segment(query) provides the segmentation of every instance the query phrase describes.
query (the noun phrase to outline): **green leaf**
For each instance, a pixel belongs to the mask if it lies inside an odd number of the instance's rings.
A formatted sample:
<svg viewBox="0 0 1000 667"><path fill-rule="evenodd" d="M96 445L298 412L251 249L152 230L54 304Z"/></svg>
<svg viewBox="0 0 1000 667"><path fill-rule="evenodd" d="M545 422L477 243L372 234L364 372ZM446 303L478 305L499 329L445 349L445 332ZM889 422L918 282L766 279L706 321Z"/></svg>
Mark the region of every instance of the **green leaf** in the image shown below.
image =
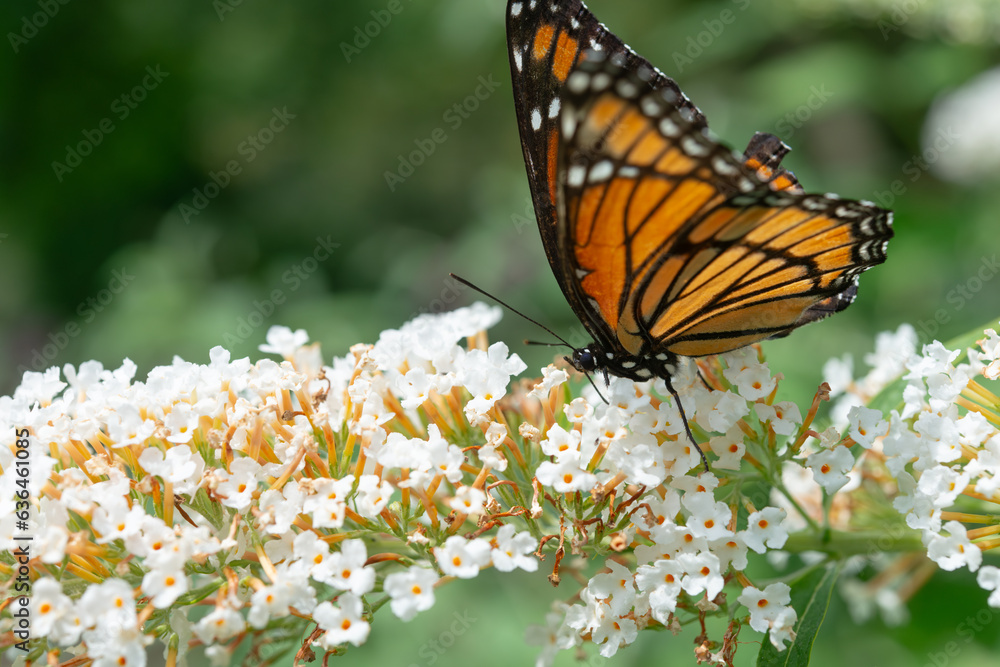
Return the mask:
<svg viewBox="0 0 1000 667"><path fill-rule="evenodd" d="M838 577L842 563L839 561L811 568L789 582L791 589L791 604L797 614L798 618L795 629L796 638L786 646L785 650L779 652L770 641L769 635L765 640L758 656L757 667L804 667L808 665L813 643L825 617L830 601L834 584Z"/></svg>

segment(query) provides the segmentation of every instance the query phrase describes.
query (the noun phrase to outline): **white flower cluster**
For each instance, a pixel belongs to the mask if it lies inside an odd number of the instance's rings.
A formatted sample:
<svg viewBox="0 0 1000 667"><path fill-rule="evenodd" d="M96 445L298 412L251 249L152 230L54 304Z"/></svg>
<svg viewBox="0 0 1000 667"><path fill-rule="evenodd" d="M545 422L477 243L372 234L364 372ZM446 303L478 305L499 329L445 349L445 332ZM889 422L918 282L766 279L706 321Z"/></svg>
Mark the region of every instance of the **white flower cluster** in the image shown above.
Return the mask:
<svg viewBox="0 0 1000 667"><path fill-rule="evenodd" d="M737 529L736 496L729 496L729 503L716 499L720 479L713 472L690 473L701 470L700 456L686 437L680 413L671 402L654 397L669 395L661 379L653 383L652 390L627 380L613 379L608 390L607 403L577 399L564 407L565 417L579 428L568 430L554 423L539 444L550 459L538 467L537 480L560 493L587 492L605 496L617 488L656 488L657 492L644 496L643 506L623 521L607 509L601 518L609 525L617 525L626 543L635 541L635 572L612 559L605 564L611 572L594 576L580 595L581 604L561 607L549 620L551 633L532 632L528 637L544 644L543 657L577 645L587 638L599 645L602 656L609 657L634 640L651 619L667 626L680 606L693 611L713 609L731 568L739 572L748 566L748 549L761 554L783 546L788 536L785 510L769 506L749 514L744 529ZM763 402L775 389L775 380L750 348L725 355L724 377L732 384L732 391L707 389L690 369L673 379L689 416L705 431L720 434L710 439L710 448L717 456L712 465L717 469L739 469L745 449L746 419L753 410L763 433L795 435L803 421L795 404ZM789 605L788 591L769 587L763 591L747 585L738 600L749 608L751 628L770 633L770 640L778 649L794 638L795 612Z"/></svg>
<svg viewBox="0 0 1000 667"><path fill-rule="evenodd" d="M738 602L748 608L749 624L781 649L795 638L796 615L784 584L757 587L745 576L749 552L770 553L785 546L791 524L786 506L754 506L725 472L795 455L809 428L795 403L774 401L777 381L751 348L703 365L711 389L690 362L672 380L693 427L705 439L714 472L701 472L701 458L663 381L640 383L614 378L601 397L589 385L574 399L564 370L548 367L534 388L507 389L526 365L502 343L487 345L482 332L498 320L499 310L478 304L452 313L423 316L327 365L305 332L274 327L260 350L283 356L283 362L232 360L226 349L214 348L207 366L176 359L137 382L132 362L110 371L95 362L27 374L12 397L0 397L0 549L13 550L16 535L14 453L14 428L30 430L32 533L37 560L31 611L50 645L78 646L92 659L139 666L152 636L145 624L155 610L169 610L171 632L206 646L209 655L223 662L237 636L263 637L276 619L312 618L320 628L314 643L326 650L367 641L372 610L385 604L404 621L431 607L442 578L472 579L484 568L538 570L541 548L557 555L552 577L557 577L564 539L590 553L635 553L631 568L613 560L581 590L578 604L563 607L543 653L592 641L609 657L651 623L669 626L713 612L733 615L723 590L732 579L739 583ZM813 454L809 464L833 491L850 467L837 448ZM868 447L882 426L862 415L852 421L853 441ZM97 600L117 600L114 621L105 621ZM215 602L207 615L186 615L210 594ZM189 642L174 642L180 659Z"/></svg>
<svg viewBox="0 0 1000 667"><path fill-rule="evenodd" d="M851 382L849 363L831 361L825 369L847 393L839 405L848 409L851 439L867 449L875 447L897 490L892 504L905 518L906 525L921 533L928 557L944 570L965 568L978 573L979 585L994 592L989 599L990 606L1000 606L1000 568L982 565L983 551L1000 546L992 525L996 510L990 505L1000 503L1000 433L994 418L1000 399L980 383L980 379L995 380L1000 376L1000 338L994 330L987 330L976 348L956 352L935 341L916 351L916 333L907 325L894 334L880 335L875 354L866 359L874 367L865 378ZM892 410L886 422L879 411L848 405L867 401L895 381L902 379L902 407ZM821 460L830 464L833 472L848 470L854 466L853 457L839 465L829 455ZM893 615L898 602L884 596L875 602ZM977 523L977 518L987 527L969 530L963 522ZM810 457L810 464L821 462L819 453ZM812 468L818 482L823 483L816 467ZM824 484L830 493L837 489Z"/></svg>
<svg viewBox="0 0 1000 667"><path fill-rule="evenodd" d="M382 399L400 399L408 413L421 403L419 385L448 396L453 386L463 386L473 395L464 408L470 419L481 420L524 365L500 343L486 351L465 349L456 344L498 321L498 310L479 305L443 316L419 318L399 331L386 332L378 345L323 367L305 332L273 327L262 350L286 356L285 362L233 360L225 349L213 348L207 366L181 361L153 369L144 382L134 381L136 366L128 360L113 372L92 361L44 373L27 373L13 396L0 397L0 549L13 553L19 533L32 535L32 554L40 565L31 600L34 633L55 645L72 646L84 641L88 657L111 664L143 665L148 642L136 597L156 609L168 609L199 585L240 580L244 585L224 586L214 611L195 622L176 616L170 620L174 633L192 632L204 645L217 645L293 612L311 615L326 632L317 642L325 648L364 642L369 630L362 599L376 588L376 570L361 539L335 539L346 523L381 531L393 525L385 512L390 498L404 489L473 516L483 513L487 495L461 469L466 455L431 423L425 436L386 432L381 426L399 416ZM536 538L507 524L492 539L452 537L432 551L441 573L469 579L490 563L501 571L537 569ZM382 577L393 613L407 620L432 605L439 575L429 562L420 562ZM18 484L13 433L30 430L28 496L32 501L32 521L18 526L15 510ZM363 447L358 454L334 448L343 429L349 444ZM320 586L335 592L336 604L316 602ZM90 582L74 600L62 588L80 589L71 574ZM230 565L249 553L264 569ZM254 557L252 541L261 539L264 549ZM204 574L206 569L228 574L221 579ZM55 572L67 561L70 569L60 578ZM183 510L184 521L172 521Z"/></svg>

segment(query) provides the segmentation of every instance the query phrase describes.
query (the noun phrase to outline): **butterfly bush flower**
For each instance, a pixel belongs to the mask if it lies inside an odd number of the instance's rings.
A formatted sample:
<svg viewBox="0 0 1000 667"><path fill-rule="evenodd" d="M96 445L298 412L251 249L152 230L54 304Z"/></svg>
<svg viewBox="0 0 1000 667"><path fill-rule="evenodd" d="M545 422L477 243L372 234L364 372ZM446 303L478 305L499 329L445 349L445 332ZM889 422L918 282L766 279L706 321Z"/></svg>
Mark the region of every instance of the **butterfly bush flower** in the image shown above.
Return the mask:
<svg viewBox="0 0 1000 667"><path fill-rule="evenodd" d="M867 376L854 380L847 364L829 365L839 381L841 425L816 428L819 406L832 392L823 385L809 403L774 402L779 383L755 348L681 364L673 380L697 441L711 463L708 473L663 380L639 383L619 378L594 386L567 367L549 366L534 381L514 382L525 364L502 343L488 344L484 331L499 319L498 310L478 304L452 313L422 316L326 364L304 332L274 327L261 349L281 357L253 362L213 348L205 366L177 359L139 379L131 361L109 370L94 362L26 374L13 395L0 398L0 543L10 554L24 533L33 535L31 610L39 637L30 650L83 655L96 662L143 665L149 644L162 640L177 659L198 646L214 659L227 660L238 643L338 654L380 636L375 613L383 606L405 622L434 607L436 587L476 577L485 569L523 570L562 587L581 581L545 619L548 630L528 629L526 638L542 647L538 665L549 664L557 652L590 643L605 657L627 648L646 627L678 629L714 616L729 619L724 634L699 636L693 649L697 658L732 665L740 627L768 634L770 645L785 650L802 633L788 585L752 579L746 570L759 557L779 564L800 553L806 568L790 585L847 557L859 557L888 573L878 588L849 574L842 588L855 607L898 614L927 573L917 561L893 566L894 554L926 554L936 568L974 570L995 605L1000 577L981 552L1000 546L999 532L975 509L1000 498L1000 439L990 413L1000 402L975 378L994 373L1000 345L994 332L964 357L935 344L899 363L879 357ZM879 392L902 383L903 403L888 415L865 406ZM17 483L18 429L33 467L31 479ZM874 534L869 527L888 511L899 511L899 523ZM567 552L605 564L589 579ZM24 524L14 517L20 496L27 498ZM0 570L13 576L15 562L0 559ZM874 494L884 499L881 507L867 507ZM903 329L891 341L910 341Z"/></svg>
<svg viewBox="0 0 1000 667"><path fill-rule="evenodd" d="M991 387L1000 354L994 329L981 332L976 346L954 350L935 340L918 348L914 330L904 325L896 333L879 335L875 354L865 357L871 370L856 380L838 364L827 364L826 373L836 375L843 394L834 413L843 415L844 439L830 452L858 445L867 450L856 459L851 474L861 473L864 485L845 486L832 499L852 496L854 490L875 490L900 513L900 521L887 524L884 515L880 522L882 537L872 536L866 555L871 563L884 572L871 580L882 587L849 579L843 590L862 619L877 607L888 620L904 621L907 614L899 609L930 575L926 562L912 559L910 552L923 552L938 569L977 571L979 585L992 592L995 588L992 565L983 565L986 553L1000 547L1000 529L996 524L1000 468L997 445L1000 441L997 416L1000 400ZM809 464L821 485L837 471L829 456L819 451L809 456ZM884 414L863 405L887 391L899 406ZM987 600L991 606L1000 606L1000 598L992 593ZM893 550L909 552L895 558ZM816 469L830 464L831 472Z"/></svg>

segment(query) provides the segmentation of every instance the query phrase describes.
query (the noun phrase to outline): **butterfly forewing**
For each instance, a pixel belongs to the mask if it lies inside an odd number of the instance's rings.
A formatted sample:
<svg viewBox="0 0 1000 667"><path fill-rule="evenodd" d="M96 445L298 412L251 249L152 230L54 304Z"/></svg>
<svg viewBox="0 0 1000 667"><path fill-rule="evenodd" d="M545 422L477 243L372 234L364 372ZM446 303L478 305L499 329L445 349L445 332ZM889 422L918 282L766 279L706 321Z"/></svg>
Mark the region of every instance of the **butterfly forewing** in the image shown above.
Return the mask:
<svg viewBox="0 0 1000 667"><path fill-rule="evenodd" d="M596 116L582 128L574 127L574 119L584 110L575 108L566 113L567 96L574 85L580 91L580 79L570 77L589 56L593 60L598 52L606 58L614 58L642 78L645 89L669 91L675 101L674 106L693 125L704 127L704 116L683 95L675 83L633 52L617 37L600 24L580 1L538 2L528 0L508 3L507 30L516 109L523 151L540 231L549 261L564 293L580 319L596 339L608 346L618 346L614 324L618 314L613 302L622 290L620 282L592 280L587 291L580 284L584 271L566 252L589 232L585 225L580 232L574 232L576 214L566 215L567 204L562 196L569 180L582 175L572 168L567 150L571 141L575 151L584 157L576 162L585 169L598 166L596 158L609 148L613 150L627 139L628 120L615 126L621 130L615 142L604 145ZM594 192L582 206L599 204L599 194ZM613 115L614 109L606 105L594 111Z"/></svg>
<svg viewBox="0 0 1000 667"><path fill-rule="evenodd" d="M804 193L796 178L779 164L789 148L772 135L758 132L741 155L710 136L702 114L669 79L603 27L579 0L536 2L529 1L508 4L508 36L518 122L539 227L549 261L572 308L605 351L619 359L645 360L659 354L697 356L724 352L788 332L846 307L854 298L858 273L885 260L885 244L891 236L891 214L869 203Z"/></svg>

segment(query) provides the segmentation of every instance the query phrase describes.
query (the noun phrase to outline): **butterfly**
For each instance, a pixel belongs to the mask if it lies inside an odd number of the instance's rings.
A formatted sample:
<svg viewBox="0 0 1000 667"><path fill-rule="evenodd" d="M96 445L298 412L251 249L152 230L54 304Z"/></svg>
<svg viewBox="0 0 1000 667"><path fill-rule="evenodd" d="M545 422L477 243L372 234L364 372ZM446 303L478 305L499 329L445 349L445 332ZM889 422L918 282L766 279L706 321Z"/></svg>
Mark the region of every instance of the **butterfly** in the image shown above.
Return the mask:
<svg viewBox="0 0 1000 667"><path fill-rule="evenodd" d="M681 411L689 437L694 441L672 382L679 358L720 354L782 335L846 308L855 298L859 273L885 260L887 241L893 236L891 213L869 202L805 192L793 174L780 165L789 148L772 134L758 132L740 154L709 135L705 117L676 84L602 25L580 0L508 0L506 23L517 120L537 222L547 258L567 301L594 341L566 358L578 371L643 380L662 377Z"/></svg>

